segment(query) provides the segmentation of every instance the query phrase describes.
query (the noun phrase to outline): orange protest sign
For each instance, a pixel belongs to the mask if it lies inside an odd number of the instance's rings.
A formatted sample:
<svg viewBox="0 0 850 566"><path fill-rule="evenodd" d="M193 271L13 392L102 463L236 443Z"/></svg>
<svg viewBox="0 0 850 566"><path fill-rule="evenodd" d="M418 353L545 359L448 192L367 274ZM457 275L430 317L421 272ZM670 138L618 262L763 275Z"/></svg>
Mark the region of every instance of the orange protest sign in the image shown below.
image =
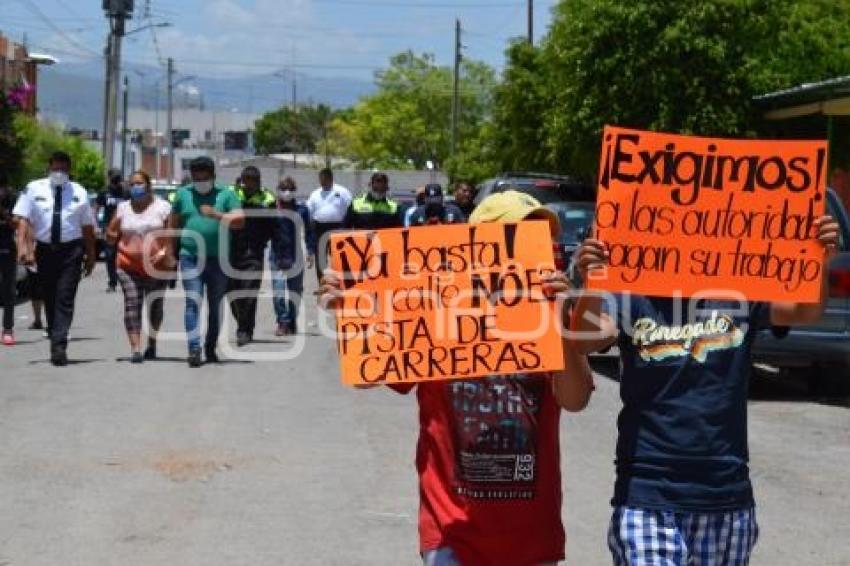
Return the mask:
<svg viewBox="0 0 850 566"><path fill-rule="evenodd" d="M775 141L702 138L605 127L600 165L596 220L596 236L605 243L610 255L608 268L588 281L588 288L617 292L624 291L657 296L743 296L748 300L818 302L824 273L825 252L816 239L815 220L824 213L827 146L824 141Z"/></svg>
<svg viewBox="0 0 850 566"><path fill-rule="evenodd" d="M339 233L331 235L331 268L343 276L344 297L342 307L337 312L337 339L343 378L344 384L405 383L506 374L562 370L564 363L557 304L543 296L542 278L554 270L550 228L546 221L530 221L517 224L450 225Z"/></svg>

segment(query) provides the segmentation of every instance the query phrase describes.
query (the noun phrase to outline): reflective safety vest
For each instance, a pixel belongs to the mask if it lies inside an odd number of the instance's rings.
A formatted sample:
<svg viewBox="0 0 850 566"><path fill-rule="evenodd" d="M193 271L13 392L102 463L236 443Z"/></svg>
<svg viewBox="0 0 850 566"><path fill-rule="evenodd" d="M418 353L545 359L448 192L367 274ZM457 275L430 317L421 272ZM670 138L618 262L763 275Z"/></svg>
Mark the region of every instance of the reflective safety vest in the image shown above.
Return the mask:
<svg viewBox="0 0 850 566"><path fill-rule="evenodd" d="M402 220L399 216L399 206L397 202L390 199L374 199L367 193L352 199L344 224L346 228L357 229L377 229L397 227L402 227Z"/></svg>
<svg viewBox="0 0 850 566"><path fill-rule="evenodd" d="M351 205L354 212L360 214L377 213L396 214L398 210L398 203L390 199L375 200L364 194L353 199Z"/></svg>
<svg viewBox="0 0 850 566"><path fill-rule="evenodd" d="M234 190L242 205L247 208L269 208L273 206L276 201L275 197L268 189L262 188L257 191L249 197L247 195L242 187L235 187Z"/></svg>

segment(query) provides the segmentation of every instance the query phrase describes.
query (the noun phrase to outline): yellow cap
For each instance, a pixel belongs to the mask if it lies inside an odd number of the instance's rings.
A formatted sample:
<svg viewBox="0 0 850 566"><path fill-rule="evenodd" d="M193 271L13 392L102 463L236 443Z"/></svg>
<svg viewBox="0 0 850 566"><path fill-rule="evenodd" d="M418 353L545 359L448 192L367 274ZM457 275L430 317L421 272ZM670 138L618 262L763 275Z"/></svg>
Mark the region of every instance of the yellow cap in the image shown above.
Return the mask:
<svg viewBox="0 0 850 566"><path fill-rule="evenodd" d="M538 219L549 221L551 232L553 237L558 235L560 231L560 224L556 213L544 207L539 201L527 194L512 190L489 195L477 205L470 217L469 222L474 224L488 222L515 223L525 220Z"/></svg>

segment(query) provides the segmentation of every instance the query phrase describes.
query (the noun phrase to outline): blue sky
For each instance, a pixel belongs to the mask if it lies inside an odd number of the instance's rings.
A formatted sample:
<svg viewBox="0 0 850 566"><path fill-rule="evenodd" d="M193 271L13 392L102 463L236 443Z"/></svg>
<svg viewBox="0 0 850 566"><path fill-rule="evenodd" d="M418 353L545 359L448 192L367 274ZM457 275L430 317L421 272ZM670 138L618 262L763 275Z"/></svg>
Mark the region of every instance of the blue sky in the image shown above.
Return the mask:
<svg viewBox="0 0 850 566"><path fill-rule="evenodd" d="M170 0L150 0L151 22L168 21L173 27L156 30L160 57L173 56L181 72L205 76L267 75L296 61L298 72L319 76L347 76L367 79L395 53L408 48L434 53L441 64L452 64L454 18L460 18L465 32L465 55L501 67L506 39L526 34L526 0ZM26 32L33 51L46 51L68 62L95 58L102 52L107 28L99 0L0 0L0 25L5 34L17 40ZM154 64L159 60L151 32L145 31L126 38L124 60ZM538 39L550 21L550 10L556 0L536 0L535 33ZM129 28L145 24L146 0L136 0L135 18Z"/></svg>

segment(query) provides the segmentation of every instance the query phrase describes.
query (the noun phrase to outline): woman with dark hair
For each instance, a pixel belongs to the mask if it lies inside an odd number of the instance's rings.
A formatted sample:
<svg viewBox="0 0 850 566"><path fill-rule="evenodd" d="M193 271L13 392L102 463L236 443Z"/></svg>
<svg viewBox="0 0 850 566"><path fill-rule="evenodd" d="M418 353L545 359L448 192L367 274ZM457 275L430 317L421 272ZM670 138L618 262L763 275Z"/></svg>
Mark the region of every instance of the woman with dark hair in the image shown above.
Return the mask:
<svg viewBox="0 0 850 566"><path fill-rule="evenodd" d="M163 320L163 295L169 278L168 274L176 265L170 238L163 237L161 233L166 227L171 208L169 203L153 194L150 176L139 170L130 177L129 201L120 203L107 229L106 238L111 245L117 245L117 275L124 294L124 321L131 349L131 363L138 363L156 358L156 335ZM141 353L142 316L149 316L150 328L147 348ZM144 310L147 301L149 312Z"/></svg>

